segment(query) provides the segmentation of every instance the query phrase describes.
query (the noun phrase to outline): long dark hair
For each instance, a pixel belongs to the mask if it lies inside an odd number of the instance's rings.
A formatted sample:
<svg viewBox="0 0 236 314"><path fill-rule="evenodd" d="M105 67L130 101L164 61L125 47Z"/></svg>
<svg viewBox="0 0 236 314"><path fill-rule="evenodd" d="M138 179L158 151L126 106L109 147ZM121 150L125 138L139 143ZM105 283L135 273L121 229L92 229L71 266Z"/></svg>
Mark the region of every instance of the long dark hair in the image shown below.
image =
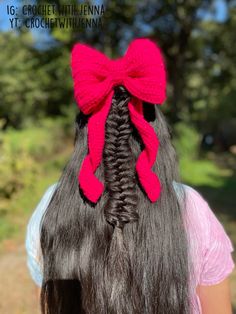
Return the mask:
<svg viewBox="0 0 236 314"><path fill-rule="evenodd" d="M135 171L135 162L143 147L142 140L130 120L127 104L130 98L129 93L120 86L115 92L106 125L106 132L103 162L96 172L96 176L105 183L105 191L96 205L89 202L84 196L78 185L77 176L82 161L87 153L87 122L89 117L79 113L76 122L76 134L74 151L70 160L64 170L41 223L41 244L44 266L41 294L41 313L54 314L61 313L112 314L189 314L189 253L186 231L183 221L184 201L179 201L173 183L178 180L178 175L175 151L171 143L170 132L164 117L158 106L144 103L144 116L155 129L160 141L160 145L156 163L152 169L158 174L162 187L162 191L157 203L151 203L140 186Z"/></svg>

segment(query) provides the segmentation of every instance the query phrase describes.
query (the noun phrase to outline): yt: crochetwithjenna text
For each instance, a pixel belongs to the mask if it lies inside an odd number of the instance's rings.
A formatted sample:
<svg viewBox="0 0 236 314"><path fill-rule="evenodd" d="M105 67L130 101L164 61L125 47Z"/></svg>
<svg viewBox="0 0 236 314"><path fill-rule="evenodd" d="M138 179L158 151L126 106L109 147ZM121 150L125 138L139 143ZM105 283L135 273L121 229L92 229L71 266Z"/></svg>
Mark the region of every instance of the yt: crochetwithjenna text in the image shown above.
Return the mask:
<svg viewBox="0 0 236 314"><path fill-rule="evenodd" d="M40 28L44 29L57 28L67 29L68 28L74 29L85 28L98 28L102 27L102 19L100 18L39 18L33 17L33 18L21 21L17 18L13 18L9 20L11 24L11 28L16 28L24 26L31 29L36 28L36 29Z"/></svg>

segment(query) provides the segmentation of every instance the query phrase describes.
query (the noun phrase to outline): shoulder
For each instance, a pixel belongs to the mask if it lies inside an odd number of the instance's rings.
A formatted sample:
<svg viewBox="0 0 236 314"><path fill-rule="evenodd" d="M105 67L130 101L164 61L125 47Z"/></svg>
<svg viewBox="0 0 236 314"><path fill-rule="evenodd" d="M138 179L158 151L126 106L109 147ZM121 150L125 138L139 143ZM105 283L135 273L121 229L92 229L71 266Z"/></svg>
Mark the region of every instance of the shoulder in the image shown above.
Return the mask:
<svg viewBox="0 0 236 314"><path fill-rule="evenodd" d="M196 227L198 230L203 232L206 240L209 236L210 228L213 220L217 220L219 222L217 218L210 207L206 199L197 190L190 186L186 184L180 183L175 182L174 184L177 195L181 195L182 199L184 198L185 204L185 215L188 222L192 227ZM178 191L182 191L181 193Z"/></svg>
<svg viewBox="0 0 236 314"><path fill-rule="evenodd" d="M202 195L196 190L188 185L177 183L177 188L184 190L185 198L185 211L188 229L191 241L194 242L194 249L199 248L196 258L199 259L201 272L199 279L199 284L204 285L210 285L219 283L231 273L235 265L231 254L234 250L231 240L224 227Z"/></svg>
<svg viewBox="0 0 236 314"><path fill-rule="evenodd" d="M40 228L40 223L43 215L46 210L55 190L57 186L57 182L56 184L51 185L44 193L38 204L32 213L28 221L26 229L26 236L25 243L27 251L34 255L35 255L37 250L39 238Z"/></svg>
<svg viewBox="0 0 236 314"><path fill-rule="evenodd" d="M191 233L195 232L198 236L203 242L202 245L205 245L204 249L209 248L214 240L215 239L224 242L224 245L232 252L234 249L231 241L223 225L210 206L206 199L196 190L192 187L185 184L180 183L176 183L176 188L184 191L185 203L185 217Z"/></svg>
<svg viewBox="0 0 236 314"><path fill-rule="evenodd" d="M26 228L25 241L25 247L27 255L27 265L30 272L32 278L37 285L41 287L42 281L42 262L41 258L42 258L40 247L40 224L43 215L46 210L49 203L57 186L57 182L48 188L43 195L43 196L34 210L29 220Z"/></svg>

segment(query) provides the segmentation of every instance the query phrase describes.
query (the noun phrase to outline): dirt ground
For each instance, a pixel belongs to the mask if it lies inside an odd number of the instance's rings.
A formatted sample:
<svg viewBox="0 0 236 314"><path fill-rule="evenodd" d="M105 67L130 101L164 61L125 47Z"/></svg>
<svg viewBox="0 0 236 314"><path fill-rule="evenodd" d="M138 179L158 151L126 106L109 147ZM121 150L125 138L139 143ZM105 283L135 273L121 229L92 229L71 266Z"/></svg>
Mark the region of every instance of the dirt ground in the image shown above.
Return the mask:
<svg viewBox="0 0 236 314"><path fill-rule="evenodd" d="M26 256L24 246L22 243L21 245L11 249L3 255L0 256L0 276L1 280L0 289L0 313L5 314L40 314L38 303L36 291L36 287L30 277L26 264Z"/></svg>
<svg viewBox="0 0 236 314"><path fill-rule="evenodd" d="M0 276L1 280L0 289L0 314L40 314L38 302L36 287L31 278L28 271L26 264L26 256L25 251L24 244L20 243L20 244L11 243L7 245L8 249L5 253L0 255ZM231 276L231 282L232 300L236 300L236 268ZM234 302L234 313L236 314L236 305Z"/></svg>

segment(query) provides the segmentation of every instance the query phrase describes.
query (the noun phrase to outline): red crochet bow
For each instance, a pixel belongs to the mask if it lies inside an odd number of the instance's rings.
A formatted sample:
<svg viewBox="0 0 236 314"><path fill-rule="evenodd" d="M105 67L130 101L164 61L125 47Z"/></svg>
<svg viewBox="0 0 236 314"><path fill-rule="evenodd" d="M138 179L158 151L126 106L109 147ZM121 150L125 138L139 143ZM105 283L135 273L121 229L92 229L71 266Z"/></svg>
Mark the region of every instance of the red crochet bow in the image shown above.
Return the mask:
<svg viewBox="0 0 236 314"><path fill-rule="evenodd" d="M125 55L117 60L111 60L100 52L83 44L76 44L72 51L72 57L71 64L74 83L74 88L75 98L80 109L85 114L91 114L88 121L88 145L89 151L82 164L78 177L80 186L84 194L91 202L96 203L103 192L104 186L94 174L101 161L102 157L105 139L105 124L111 105L114 92L114 87L120 85L124 86L132 96L128 106L131 120L137 129L141 137L144 144L144 149L139 156L136 163L136 170L141 184L150 200L154 203L158 198L160 193L161 187L158 177L151 169L156 160L156 156L158 151L159 141L153 128L144 118L143 114L142 101L154 104L161 104L165 101L166 95L166 74L163 59L159 48L150 39L136 39L130 45Z"/></svg>

